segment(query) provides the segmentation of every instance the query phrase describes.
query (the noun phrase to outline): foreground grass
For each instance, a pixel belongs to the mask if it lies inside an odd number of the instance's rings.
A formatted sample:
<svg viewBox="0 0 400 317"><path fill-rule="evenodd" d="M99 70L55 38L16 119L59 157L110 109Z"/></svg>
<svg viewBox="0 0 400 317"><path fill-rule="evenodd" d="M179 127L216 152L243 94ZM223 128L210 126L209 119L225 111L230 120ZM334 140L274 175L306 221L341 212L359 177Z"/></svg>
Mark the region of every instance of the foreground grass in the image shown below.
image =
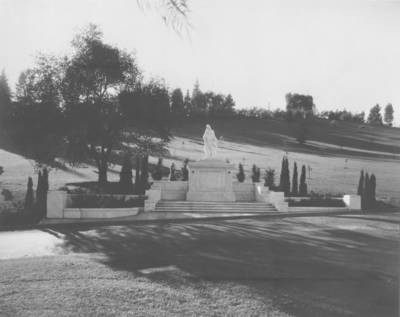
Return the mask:
<svg viewBox="0 0 400 317"><path fill-rule="evenodd" d="M387 216L367 216L304 217L270 220L237 220L172 224L112 226L98 228L90 227L53 229L0 233L0 281L0 310L2 316L107 316L111 315L154 316L398 316L398 238L400 217L394 214Z"/></svg>

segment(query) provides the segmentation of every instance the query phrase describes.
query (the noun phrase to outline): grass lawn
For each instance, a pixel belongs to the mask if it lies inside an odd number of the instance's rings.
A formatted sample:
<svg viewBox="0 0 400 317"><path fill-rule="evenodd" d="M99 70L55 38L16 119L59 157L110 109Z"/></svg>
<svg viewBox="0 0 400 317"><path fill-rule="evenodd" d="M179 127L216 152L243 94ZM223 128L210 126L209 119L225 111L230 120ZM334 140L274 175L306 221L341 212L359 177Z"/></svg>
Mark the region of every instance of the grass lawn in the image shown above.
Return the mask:
<svg viewBox="0 0 400 317"><path fill-rule="evenodd" d="M132 225L95 227L87 226L74 227L68 226L37 230L0 232L0 316L106 316L110 315L149 316L380 316L398 316L399 230L400 214L394 213L321 217L300 217L281 219L256 219Z"/></svg>

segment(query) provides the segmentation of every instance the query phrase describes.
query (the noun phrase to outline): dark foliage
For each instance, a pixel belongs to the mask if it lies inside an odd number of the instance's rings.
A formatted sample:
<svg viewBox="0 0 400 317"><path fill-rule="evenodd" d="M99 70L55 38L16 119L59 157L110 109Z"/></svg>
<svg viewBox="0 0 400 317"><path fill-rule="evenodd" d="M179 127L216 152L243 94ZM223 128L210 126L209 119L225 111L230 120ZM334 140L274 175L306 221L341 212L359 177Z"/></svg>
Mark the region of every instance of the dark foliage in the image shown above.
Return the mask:
<svg viewBox="0 0 400 317"><path fill-rule="evenodd" d="M379 104L376 104L375 106L370 109L370 112L368 118L368 123L376 125L381 125L383 124L382 117L381 112L380 114L381 108Z"/></svg>
<svg viewBox="0 0 400 317"><path fill-rule="evenodd" d="M302 196L307 196L307 192L306 175L306 168L304 164L302 167L302 169L300 179L299 191L299 195Z"/></svg>
<svg viewBox="0 0 400 317"><path fill-rule="evenodd" d="M25 197L24 208L25 211L33 212L34 204L34 198L33 185L33 181L31 177L28 178L27 188L27 192Z"/></svg>
<svg viewBox="0 0 400 317"><path fill-rule="evenodd" d="M120 173L120 184L122 193L124 193L128 194L133 192L133 184L132 179L133 175L132 170L132 165L130 157L126 154Z"/></svg>
<svg viewBox="0 0 400 317"><path fill-rule="evenodd" d="M236 176L237 176L238 181L240 182L244 182L245 178L245 175L243 166L240 162L239 165L239 171Z"/></svg>
<svg viewBox="0 0 400 317"><path fill-rule="evenodd" d="M289 207L295 207L293 206L302 207L344 207L346 206L342 199L319 198L314 198L316 199L303 199L299 201L291 200L292 199L288 199Z"/></svg>
<svg viewBox="0 0 400 317"><path fill-rule="evenodd" d="M365 171L361 170L360 175L357 191L357 195L361 195L360 196L363 194L364 178L364 172Z"/></svg>
<svg viewBox="0 0 400 317"><path fill-rule="evenodd" d="M176 169L175 165L176 164L172 163L170 169L170 181L175 181L177 180Z"/></svg>
<svg viewBox="0 0 400 317"><path fill-rule="evenodd" d="M264 186L269 187L270 190L274 190L275 188L275 170L270 168L269 167L266 171L264 179L265 180L264 185Z"/></svg>
<svg viewBox="0 0 400 317"><path fill-rule="evenodd" d="M181 171L182 171L182 180L184 181L188 181L189 175L189 171L188 167L189 159L186 158L184 161L184 164Z"/></svg>
<svg viewBox="0 0 400 317"><path fill-rule="evenodd" d="M87 194L83 195L71 195L71 202L68 208L124 208L139 207L143 207L144 199L142 196L135 197L123 196L122 197L118 195L114 196L110 195L90 195Z"/></svg>
<svg viewBox="0 0 400 317"><path fill-rule="evenodd" d="M155 180L161 180L163 176L163 159L160 157L158 160L157 164L154 169L152 173L152 178Z"/></svg>
<svg viewBox="0 0 400 317"><path fill-rule="evenodd" d="M287 156L283 157L281 166L280 183L279 187L281 191L282 191L286 194L284 195L287 196L290 194L290 179L289 162Z"/></svg>
<svg viewBox="0 0 400 317"><path fill-rule="evenodd" d="M139 156L136 157L135 170L135 193L137 194L141 194L143 191L141 185L142 185L141 181L141 177L140 173L141 169L141 160Z"/></svg>
<svg viewBox="0 0 400 317"><path fill-rule="evenodd" d="M293 173L292 182L292 186L291 195L293 196L297 196L298 194L298 175L297 166L296 162L294 162Z"/></svg>
<svg viewBox="0 0 400 317"><path fill-rule="evenodd" d="M13 196L10 190L6 189L2 189L1 194L3 196L5 201L11 201L13 200Z"/></svg>
<svg viewBox="0 0 400 317"><path fill-rule="evenodd" d="M254 164L252 167L252 181L253 183L257 183L260 182L260 178L261 174L260 168L259 168Z"/></svg>
<svg viewBox="0 0 400 317"><path fill-rule="evenodd" d="M148 161L148 157L147 155L142 158L142 159L140 175L140 181L141 185L140 187L141 191L140 194L145 194L145 192L150 186L148 179L149 174Z"/></svg>

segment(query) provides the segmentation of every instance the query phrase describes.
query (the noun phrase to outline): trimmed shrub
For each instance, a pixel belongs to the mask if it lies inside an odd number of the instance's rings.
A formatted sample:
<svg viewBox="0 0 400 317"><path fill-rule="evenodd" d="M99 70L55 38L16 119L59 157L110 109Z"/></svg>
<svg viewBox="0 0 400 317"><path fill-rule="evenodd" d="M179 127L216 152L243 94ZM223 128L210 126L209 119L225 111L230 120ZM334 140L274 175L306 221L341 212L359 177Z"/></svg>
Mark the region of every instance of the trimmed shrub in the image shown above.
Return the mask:
<svg viewBox="0 0 400 317"><path fill-rule="evenodd" d="M236 176L237 176L238 181L240 182L244 182L245 178L245 175L243 166L240 162L239 165L239 171Z"/></svg>
<svg viewBox="0 0 400 317"><path fill-rule="evenodd" d="M357 191L357 195L361 195L360 196L363 194L364 178L364 172L365 171L361 170L360 175Z"/></svg>
<svg viewBox="0 0 400 317"><path fill-rule="evenodd" d="M346 206L342 199L322 198L316 198L314 199L303 199L299 201L297 201L289 199L288 202L289 207L295 207L293 206L302 207L344 207Z"/></svg>
<svg viewBox="0 0 400 317"><path fill-rule="evenodd" d="M294 163L293 171L292 186L291 195L293 196L297 196L298 194L298 178L297 165L295 161Z"/></svg>
<svg viewBox="0 0 400 317"><path fill-rule="evenodd" d="M285 196L288 196L290 192L290 179L289 162L287 157L285 155L282 160L282 165L281 169L280 182L279 186L280 190L284 192Z"/></svg>
<svg viewBox="0 0 400 317"><path fill-rule="evenodd" d="M182 180L184 181L188 181L189 175L189 171L188 167L189 159L186 158L184 161L184 164L182 168Z"/></svg>
<svg viewBox="0 0 400 317"><path fill-rule="evenodd" d="M152 173L152 178L155 180L160 180L162 179L162 175L163 159L160 157L158 160L157 164L154 169Z"/></svg>
<svg viewBox="0 0 400 317"><path fill-rule="evenodd" d="M139 156L136 157L135 168L135 193L138 194L142 193L142 187L141 178L140 174L141 160Z"/></svg>
<svg viewBox="0 0 400 317"><path fill-rule="evenodd" d="M148 170L148 155L146 155L142 160L140 177L141 185L141 194L145 194L145 191L149 188L148 175L149 175Z"/></svg>
<svg viewBox="0 0 400 317"><path fill-rule="evenodd" d="M270 168L269 167L266 171L264 179L265 180L264 185L264 186L269 187L270 191L271 190L275 189L275 170Z"/></svg>
<svg viewBox="0 0 400 317"><path fill-rule="evenodd" d="M24 204L24 210L27 211L32 211L34 206L34 200L33 185L33 181L31 177L29 177L28 180L27 187L27 191Z"/></svg>
<svg viewBox="0 0 400 317"><path fill-rule="evenodd" d="M376 178L374 174L372 174L370 178L371 194L371 202L372 206L374 206L376 202Z"/></svg>
<svg viewBox="0 0 400 317"><path fill-rule="evenodd" d="M132 164L130 159L129 156L125 156L123 164L120 173L120 181L119 181L121 189L122 192L128 194L128 193L132 193L133 187L132 176L133 178L132 168Z"/></svg>
<svg viewBox="0 0 400 317"><path fill-rule="evenodd" d="M299 191L299 195L302 196L306 196L307 194L306 174L306 168L304 164L302 167L302 168L300 180Z"/></svg>
<svg viewBox="0 0 400 317"><path fill-rule="evenodd" d="M260 168L259 168L254 164L253 163L252 172L252 182L254 183L256 183L260 182Z"/></svg>
<svg viewBox="0 0 400 317"><path fill-rule="evenodd" d="M172 163L170 169L170 181L175 181L177 180L176 175L176 168L174 163Z"/></svg>

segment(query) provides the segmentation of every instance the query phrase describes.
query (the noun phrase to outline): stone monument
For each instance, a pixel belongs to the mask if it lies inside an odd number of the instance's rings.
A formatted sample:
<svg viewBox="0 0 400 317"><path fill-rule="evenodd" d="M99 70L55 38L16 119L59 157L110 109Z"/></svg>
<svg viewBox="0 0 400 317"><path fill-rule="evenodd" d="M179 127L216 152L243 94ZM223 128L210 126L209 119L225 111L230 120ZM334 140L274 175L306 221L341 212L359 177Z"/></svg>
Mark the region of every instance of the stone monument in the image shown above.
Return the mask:
<svg viewBox="0 0 400 317"><path fill-rule="evenodd" d="M232 183L233 177L234 165L218 159L217 158L218 141L210 125L207 124L203 137L204 145L204 159L194 163L189 164L189 180L187 196L187 201L229 201L234 202L235 200Z"/></svg>

